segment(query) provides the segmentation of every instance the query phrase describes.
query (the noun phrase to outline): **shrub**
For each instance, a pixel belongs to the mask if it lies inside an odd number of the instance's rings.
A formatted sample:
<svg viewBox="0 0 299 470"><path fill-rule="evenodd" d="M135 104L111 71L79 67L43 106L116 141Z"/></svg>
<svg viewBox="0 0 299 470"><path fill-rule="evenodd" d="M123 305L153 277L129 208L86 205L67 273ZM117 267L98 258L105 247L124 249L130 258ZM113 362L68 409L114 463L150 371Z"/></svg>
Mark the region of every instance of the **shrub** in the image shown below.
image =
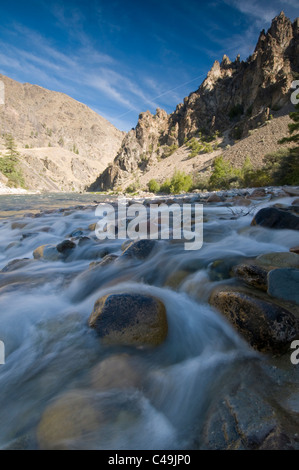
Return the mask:
<svg viewBox="0 0 299 470"><path fill-rule="evenodd" d="M161 185L160 188L160 192L163 193L170 194L170 191L171 181L168 177Z"/></svg>
<svg viewBox="0 0 299 470"><path fill-rule="evenodd" d="M171 179L170 189L170 193L175 194L176 194L180 193L184 191L187 192L192 188L193 184L193 180L191 175L189 175L182 171L177 171L177 169L174 173L173 177Z"/></svg>
<svg viewBox="0 0 299 470"><path fill-rule="evenodd" d="M170 156L178 149L178 145L174 144L172 145L167 147L167 146L165 147L163 155L163 158L166 158Z"/></svg>
<svg viewBox="0 0 299 470"><path fill-rule="evenodd" d="M191 148L191 154L190 152L189 158L193 158L198 155L203 148L203 146L194 136L187 144L187 146L190 150Z"/></svg>
<svg viewBox="0 0 299 470"><path fill-rule="evenodd" d="M150 192L155 193L159 192L160 190L160 185L155 179L151 179L148 183L147 185Z"/></svg>
<svg viewBox="0 0 299 470"><path fill-rule="evenodd" d="M191 175L189 175L182 171L178 171L176 169L171 179L167 178L160 187L160 192L168 194L178 194L182 192L186 192L190 191L193 186L193 179Z"/></svg>
<svg viewBox="0 0 299 470"><path fill-rule="evenodd" d="M213 172L209 180L209 187L212 189L228 189L231 181L235 176L233 169L230 163L224 160L223 156L218 156L220 157L216 157L213 163Z"/></svg>
<svg viewBox="0 0 299 470"><path fill-rule="evenodd" d="M9 156L5 156L1 158L0 159L0 170L8 179L8 186L13 187L21 187L25 188L25 182L21 171L18 167L18 161L17 157L13 156L13 157Z"/></svg>

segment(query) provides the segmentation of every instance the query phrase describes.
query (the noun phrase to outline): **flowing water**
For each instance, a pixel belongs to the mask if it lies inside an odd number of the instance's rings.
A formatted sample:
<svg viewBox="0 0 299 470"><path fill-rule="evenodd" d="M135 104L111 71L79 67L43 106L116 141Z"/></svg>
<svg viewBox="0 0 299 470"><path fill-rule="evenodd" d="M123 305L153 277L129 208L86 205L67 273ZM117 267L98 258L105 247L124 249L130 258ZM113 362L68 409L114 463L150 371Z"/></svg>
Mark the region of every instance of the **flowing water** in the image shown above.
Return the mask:
<svg viewBox="0 0 299 470"><path fill-rule="evenodd" d="M232 219L228 208L218 205L205 205L204 244L199 251L185 251L182 243L159 242L157 250L145 260L128 260L90 268L89 264L109 252L120 256L123 240L98 241L88 226L96 221L95 206L83 207L77 204L89 205L98 195L64 196L58 195L30 196L1 196L0 245L0 270L16 259L28 259L0 273L0 339L5 345L5 364L0 366L0 448L32 448L55 447L78 449L189 449L199 437L211 408L238 379L238 373L258 359L258 355L250 349L220 314L208 305L209 294L217 284L230 282L227 265L232 266L245 258L272 251L286 251L297 243L295 231L282 230L273 231L250 226L252 215ZM166 306L169 328L167 340L157 348L142 348L105 346L88 326L88 320L96 300L102 295L114 292L129 292L148 293L162 300ZM38 246L46 244L56 245L78 230L92 239L77 246L66 260L33 260L33 252ZM177 286L172 284L175 272L184 274ZM105 372L96 380L99 364L106 364ZM66 423L71 414L74 429L69 429ZM131 369L125 370L130 361L133 366L133 378L130 384ZM291 203L293 199L284 198L283 203ZM60 212L57 207L72 207ZM123 386L122 370L127 382ZM266 201L260 207L274 203ZM119 377L113 375L115 369Z"/></svg>

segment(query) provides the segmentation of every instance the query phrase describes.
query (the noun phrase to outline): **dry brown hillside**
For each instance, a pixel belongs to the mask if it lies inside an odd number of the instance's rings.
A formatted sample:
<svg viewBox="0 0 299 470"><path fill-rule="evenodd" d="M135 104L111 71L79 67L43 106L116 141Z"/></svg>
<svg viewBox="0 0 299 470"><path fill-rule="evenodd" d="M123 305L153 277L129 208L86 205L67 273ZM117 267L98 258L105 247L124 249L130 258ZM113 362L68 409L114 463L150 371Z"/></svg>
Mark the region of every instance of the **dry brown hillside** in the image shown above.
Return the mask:
<svg viewBox="0 0 299 470"><path fill-rule="evenodd" d="M83 104L62 93L51 91L38 86L26 83L22 84L0 74L0 80L5 84L5 104L0 106L0 135L11 134L15 140L19 151L25 158L21 160L27 187L31 189L60 190L81 190L95 178L114 158L125 134L117 129L105 119ZM3 137L0 141L0 151L4 149L4 142Z"/></svg>

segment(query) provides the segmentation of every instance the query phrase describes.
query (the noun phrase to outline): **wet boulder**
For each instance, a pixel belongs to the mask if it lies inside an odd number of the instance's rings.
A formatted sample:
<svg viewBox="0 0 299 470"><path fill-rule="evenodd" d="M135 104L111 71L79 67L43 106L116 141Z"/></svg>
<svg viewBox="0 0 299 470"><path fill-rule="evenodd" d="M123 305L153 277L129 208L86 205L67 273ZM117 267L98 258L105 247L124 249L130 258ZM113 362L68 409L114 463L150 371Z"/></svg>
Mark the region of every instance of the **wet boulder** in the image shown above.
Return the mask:
<svg viewBox="0 0 299 470"><path fill-rule="evenodd" d="M217 203L225 201L225 198L216 194L211 194L208 198L206 202L209 203Z"/></svg>
<svg viewBox="0 0 299 470"><path fill-rule="evenodd" d="M162 343L166 338L168 330L167 316L165 306L160 300L148 295L132 293L110 294L100 298L95 303L93 311L89 319L89 326L95 329L101 339L107 344L118 344L136 346L156 346Z"/></svg>
<svg viewBox="0 0 299 470"><path fill-rule="evenodd" d="M57 245L56 248L58 252L63 254L65 255L69 254L71 250L73 250L76 246L76 244L70 240L66 239Z"/></svg>
<svg viewBox="0 0 299 470"><path fill-rule="evenodd" d="M236 276L248 285L259 289L267 292L267 278L268 270L260 266L253 264L241 264L234 267L233 271Z"/></svg>
<svg viewBox="0 0 299 470"><path fill-rule="evenodd" d="M299 230L299 217L294 214L284 210L279 209L272 207L268 207L260 210L254 217L250 225L259 225L263 227L269 228L280 229L286 229Z"/></svg>
<svg viewBox="0 0 299 470"><path fill-rule="evenodd" d="M278 353L284 352L289 346L291 341L299 335L298 323L293 314L284 308L269 301L269 302L242 292L226 289L216 289L211 295L210 300L210 304L220 311L246 340L254 348L260 351Z"/></svg>
<svg viewBox="0 0 299 470"><path fill-rule="evenodd" d="M121 256L124 257L129 258L133 258L137 259L142 260L146 259L152 252L156 245L157 244L155 240L142 239L137 241L130 243L123 252Z"/></svg>

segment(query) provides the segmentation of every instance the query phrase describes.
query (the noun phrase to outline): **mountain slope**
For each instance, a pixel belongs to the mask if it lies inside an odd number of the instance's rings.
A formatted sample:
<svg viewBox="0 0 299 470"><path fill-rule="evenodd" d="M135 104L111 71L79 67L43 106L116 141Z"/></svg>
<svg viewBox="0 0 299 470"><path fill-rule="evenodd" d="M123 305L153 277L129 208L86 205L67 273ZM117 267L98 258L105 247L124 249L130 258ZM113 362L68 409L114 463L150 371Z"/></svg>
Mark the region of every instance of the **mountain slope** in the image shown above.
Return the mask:
<svg viewBox="0 0 299 470"><path fill-rule="evenodd" d="M0 106L0 132L2 136L8 133L12 135L22 156L20 161L25 174L26 186L31 189L62 190L81 190L93 181L98 174L106 168L116 155L125 134L117 129L109 122L86 106L64 94L48 90L38 86L29 84L22 84L0 74L0 80L4 83L5 91L5 104ZM0 149L3 153L5 143L3 137L0 141Z"/></svg>
<svg viewBox="0 0 299 470"><path fill-rule="evenodd" d="M246 138L250 132L266 123L272 115L276 118L277 109L283 109L279 116L287 113L292 82L299 77L299 18L292 23L282 12L273 20L268 32L262 31L253 54L245 61L240 61L239 57L232 63L226 55L220 64L217 60L197 91L187 96L170 116L159 109L154 116L148 111L140 115L137 126L127 134L113 163L99 176L90 189L95 190L103 190L115 188L125 188L131 182L147 179L145 175L155 166L161 170L159 175L164 176L161 161L172 155L172 168L181 160L175 157L193 137L198 138L200 131L202 141L213 141L224 148ZM245 159L248 153L245 147L239 154L240 160ZM276 145L277 140L284 136L278 133L272 137ZM287 131L287 117L285 125L276 127L284 132ZM224 136L221 140L215 138L216 131ZM220 152L211 152L210 160ZM261 163L262 155L257 163L257 167ZM209 160L205 153L205 159Z"/></svg>

